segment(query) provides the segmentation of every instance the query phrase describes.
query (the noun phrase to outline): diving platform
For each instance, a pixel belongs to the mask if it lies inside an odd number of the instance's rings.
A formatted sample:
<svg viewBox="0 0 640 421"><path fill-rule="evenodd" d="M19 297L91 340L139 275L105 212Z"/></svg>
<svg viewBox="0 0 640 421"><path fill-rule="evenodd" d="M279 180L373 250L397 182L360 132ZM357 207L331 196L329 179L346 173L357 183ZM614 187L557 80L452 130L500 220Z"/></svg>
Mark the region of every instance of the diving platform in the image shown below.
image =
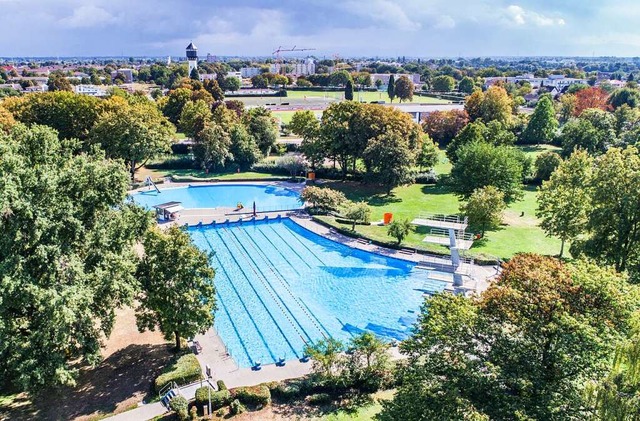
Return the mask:
<svg viewBox="0 0 640 421"><path fill-rule="evenodd" d="M446 215L426 213L420 213L419 216L412 221L412 225L424 226L428 227L448 230L452 229L458 231L465 231L468 226L468 218L466 217L462 218L456 215Z"/></svg>
<svg viewBox="0 0 640 421"><path fill-rule="evenodd" d="M474 239L473 234L460 231L454 230L454 241L452 242L451 235L448 230L436 228L432 228L423 241L428 243L442 245L448 247L456 247L462 250L468 250L472 247Z"/></svg>

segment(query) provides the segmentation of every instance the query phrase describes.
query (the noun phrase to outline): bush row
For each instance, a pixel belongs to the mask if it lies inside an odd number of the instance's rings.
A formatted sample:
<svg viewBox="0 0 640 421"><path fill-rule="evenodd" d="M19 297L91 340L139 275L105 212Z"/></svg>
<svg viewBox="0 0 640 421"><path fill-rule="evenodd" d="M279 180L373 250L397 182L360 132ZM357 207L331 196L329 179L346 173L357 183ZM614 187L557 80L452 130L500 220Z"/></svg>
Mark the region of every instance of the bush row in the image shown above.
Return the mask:
<svg viewBox="0 0 640 421"><path fill-rule="evenodd" d="M257 385L259 386L245 387L237 388L232 390L232 395L244 404L252 406L268 406L271 402L271 393L268 386L264 385Z"/></svg>
<svg viewBox="0 0 640 421"><path fill-rule="evenodd" d="M210 394L212 410L217 410L230 404L232 400L231 393L226 389L217 391L211 390ZM209 399L209 394L210 386L204 386L196 389L195 399L196 405L201 412L208 405Z"/></svg>
<svg viewBox="0 0 640 421"><path fill-rule="evenodd" d="M157 377L155 381L155 389L157 393L168 384L174 382L179 385L183 385L191 383L201 379L202 377L202 372L201 367L195 355L191 354L187 354L180 357L173 363L167 367L164 373Z"/></svg>

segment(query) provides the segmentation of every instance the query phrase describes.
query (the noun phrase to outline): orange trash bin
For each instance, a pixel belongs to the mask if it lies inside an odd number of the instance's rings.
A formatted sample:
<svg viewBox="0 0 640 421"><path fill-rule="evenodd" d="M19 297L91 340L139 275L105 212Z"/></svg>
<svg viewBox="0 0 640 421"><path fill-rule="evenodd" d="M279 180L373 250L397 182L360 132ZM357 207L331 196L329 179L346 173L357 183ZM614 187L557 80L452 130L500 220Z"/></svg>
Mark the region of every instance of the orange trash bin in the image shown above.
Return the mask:
<svg viewBox="0 0 640 421"><path fill-rule="evenodd" d="M386 225L390 223L391 223L393 215L392 213L384 213L383 218L383 223Z"/></svg>
<svg viewBox="0 0 640 421"><path fill-rule="evenodd" d="M310 180L315 180L315 172L308 172L308 177L306 177Z"/></svg>

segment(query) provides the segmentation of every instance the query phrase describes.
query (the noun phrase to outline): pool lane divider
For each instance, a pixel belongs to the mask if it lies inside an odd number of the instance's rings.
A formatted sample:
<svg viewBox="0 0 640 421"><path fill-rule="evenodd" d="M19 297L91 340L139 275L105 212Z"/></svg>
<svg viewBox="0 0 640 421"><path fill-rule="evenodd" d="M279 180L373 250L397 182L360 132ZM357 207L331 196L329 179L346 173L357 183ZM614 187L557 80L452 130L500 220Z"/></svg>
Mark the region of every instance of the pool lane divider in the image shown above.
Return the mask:
<svg viewBox="0 0 640 421"><path fill-rule="evenodd" d="M273 242L266 235L263 231L258 229L257 231L264 237L283 259L292 269L294 271L295 271L298 276L301 276L301 274L291 262L290 260L285 257L282 253L279 248L277 248Z"/></svg>
<svg viewBox="0 0 640 421"><path fill-rule="evenodd" d="M314 343L311 337L305 330L286 304L278 294L274 295L275 289L266 276L260 271L255 269L260 267L251 256L242 243L231 229L227 228L223 228L226 230L231 233L231 234L238 244L239 246L238 250L242 249L245 253L241 253L249 265L250 268L263 285L273 300L294 329L306 345L309 342ZM302 334L292 321L292 317L310 341L305 340ZM291 316L291 319L284 310L283 304ZM250 259L253 264L249 263L247 259Z"/></svg>
<svg viewBox="0 0 640 421"><path fill-rule="evenodd" d="M267 342L266 339L260 330L255 320L251 314L235 285L233 282L231 277L226 270L221 260L218 256L213 246L203 231L199 231L205 239L211 250L214 251L214 255L219 264L224 274L227 278L232 288L236 294L242 306L247 314L263 343L268 352L274 361L274 362L278 362L278 358L274 355ZM250 360L251 365L255 363L255 360L250 357L248 350L245 349L246 353ZM236 331L238 334L240 341L244 344L242 339L237 330ZM232 319L230 318L231 322L235 325Z"/></svg>
<svg viewBox="0 0 640 421"><path fill-rule="evenodd" d="M295 235L292 235L292 237L300 243L305 249L309 251L309 253L315 257L323 266L327 266L307 245L302 242L302 240ZM288 228L292 231L294 231L290 229L292 228ZM287 225L285 222L284 225Z"/></svg>
<svg viewBox="0 0 640 421"><path fill-rule="evenodd" d="M276 236L280 238L285 245L300 259L305 265L311 269L312 267L291 245L271 226L270 225L271 230L275 233Z"/></svg>
<svg viewBox="0 0 640 421"><path fill-rule="evenodd" d="M263 261L274 276L276 278L305 315L322 336L326 339L326 335L310 314L305 309L288 287L288 283L284 277L267 257L263 250L262 251L253 238L244 230L240 229L239 231L243 233L248 239L251 246L256 252L257 255L261 257ZM281 300L287 309L297 322L301 329L304 329L280 296ZM305 333L311 341L311 338L305 330Z"/></svg>
<svg viewBox="0 0 640 421"><path fill-rule="evenodd" d="M252 284L249 277L243 268L238 261L220 233L217 229L215 231L221 239L225 247L229 252L232 258L240 269L244 276L247 282L255 294L270 317L276 327L289 346L296 358L300 358L298 353L294 346L291 343L289 339L283 331L273 315L260 295ZM282 313L292 325L294 329L298 334L304 343L306 344L307 342L304 338L291 322L288 318L284 312ZM227 230L227 227L222 229ZM251 266L251 269L255 272Z"/></svg>

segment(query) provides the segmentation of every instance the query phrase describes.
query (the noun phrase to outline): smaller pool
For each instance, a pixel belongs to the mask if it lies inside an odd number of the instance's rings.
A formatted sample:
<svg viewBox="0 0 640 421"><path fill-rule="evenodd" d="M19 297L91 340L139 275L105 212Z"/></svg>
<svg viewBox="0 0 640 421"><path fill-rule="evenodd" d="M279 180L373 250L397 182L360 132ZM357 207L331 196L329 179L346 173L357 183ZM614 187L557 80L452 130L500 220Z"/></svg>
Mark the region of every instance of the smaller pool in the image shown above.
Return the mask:
<svg viewBox="0 0 640 421"><path fill-rule="evenodd" d="M303 205L298 192L278 186L268 185L236 184L222 184L220 185L192 186L176 188L160 189L160 194L154 189L136 193L131 196L136 203L149 209L158 204L174 201L181 202L184 208L216 208L221 207L234 208L241 202L247 209L251 209L255 201L257 211L270 211L298 209Z"/></svg>

